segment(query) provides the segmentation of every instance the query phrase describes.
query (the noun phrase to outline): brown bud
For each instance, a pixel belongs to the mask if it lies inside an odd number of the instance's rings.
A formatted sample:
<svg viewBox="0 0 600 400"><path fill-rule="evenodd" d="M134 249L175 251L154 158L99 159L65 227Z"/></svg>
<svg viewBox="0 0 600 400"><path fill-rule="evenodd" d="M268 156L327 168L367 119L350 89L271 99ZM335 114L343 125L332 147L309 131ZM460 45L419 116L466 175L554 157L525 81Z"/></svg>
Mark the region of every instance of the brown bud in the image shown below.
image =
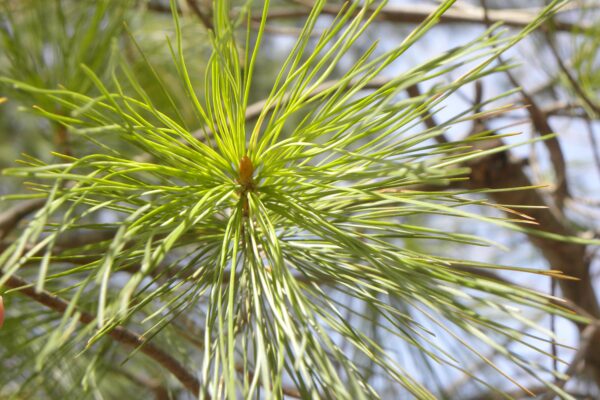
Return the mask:
<svg viewBox="0 0 600 400"><path fill-rule="evenodd" d="M2 296L0 296L0 328L2 327L4 320L4 306Z"/></svg>
<svg viewBox="0 0 600 400"><path fill-rule="evenodd" d="M248 156L243 156L240 161L239 168L239 175L238 182L243 186L247 188L251 187L253 183L252 177L254 170L253 164Z"/></svg>

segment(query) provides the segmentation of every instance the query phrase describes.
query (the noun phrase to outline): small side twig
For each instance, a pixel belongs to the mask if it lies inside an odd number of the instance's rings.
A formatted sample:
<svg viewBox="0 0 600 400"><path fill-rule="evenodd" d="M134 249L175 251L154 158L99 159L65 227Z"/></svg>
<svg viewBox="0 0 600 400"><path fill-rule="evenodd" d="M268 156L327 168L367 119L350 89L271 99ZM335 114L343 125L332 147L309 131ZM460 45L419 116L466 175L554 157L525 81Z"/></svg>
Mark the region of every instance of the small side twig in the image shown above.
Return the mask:
<svg viewBox="0 0 600 400"><path fill-rule="evenodd" d="M422 119L424 124L428 129L432 130L437 129L438 125L430 111L426 110L424 115ZM407 92L410 97L420 97L422 94L417 83L407 88ZM439 143L448 143L448 140L444 134L440 133L440 134L435 136L435 140Z"/></svg>
<svg viewBox="0 0 600 400"><path fill-rule="evenodd" d="M600 117L600 105L591 99L585 91L577 80L569 70L566 65L563 61L561 56L558 51L555 41L552 35L546 32L546 38L548 46L556 61L558 66L561 71L565 76L574 90L580 98L588 107L595 115L595 117Z"/></svg>

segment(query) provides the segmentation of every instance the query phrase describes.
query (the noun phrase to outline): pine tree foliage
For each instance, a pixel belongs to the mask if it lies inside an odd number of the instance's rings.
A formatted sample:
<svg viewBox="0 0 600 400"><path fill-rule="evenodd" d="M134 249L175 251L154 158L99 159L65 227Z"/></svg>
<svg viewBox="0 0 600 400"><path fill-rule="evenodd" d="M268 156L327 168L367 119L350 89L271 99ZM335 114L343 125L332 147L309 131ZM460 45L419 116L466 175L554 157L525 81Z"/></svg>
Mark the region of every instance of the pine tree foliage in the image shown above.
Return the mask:
<svg viewBox="0 0 600 400"><path fill-rule="evenodd" d="M424 190L464 180L471 160L505 149L473 150L474 145L498 136L491 132L446 144L435 139L456 124L470 120L480 105L465 109L428 130L416 129L420 122L443 107L447 98L465 85L507 68L495 60L553 14L564 2L554 0L536 20L515 35L496 24L481 35L396 76L376 88L368 86L433 28L455 1L445 1L392 50L380 51L376 42L365 49L355 64L341 72L345 55L356 48L385 1L350 2L322 29L322 10L326 2L317 0L279 72L256 120L247 118L268 29L269 1L239 4L215 0L208 57L188 56L191 46L185 31L192 28L171 2L173 36L161 43L171 56L171 66L158 65L135 35L136 5L130 2L31 2L31 11L18 10L13 2L6 2L3 38L6 64L1 81L9 96L72 137L72 151L58 148L50 160L23 155L20 167L5 169L5 174L27 182L29 191L3 197L7 201L44 198L44 204L18 232L0 257L1 279L10 318L2 334L1 363L11 368L0 375L0 394L20 398L141 398L140 386L150 391L164 389L176 398L377 398L389 384L404 396L421 399L443 398L444 381L433 385L428 377L451 370L495 391L490 374L523 389L514 371L525 373L561 395L570 396L553 383L555 374L502 343L511 341L551 359L545 348L554 335L529 317L538 310L579 319L546 295L475 275L469 267L561 276L558 272L505 266L437 255L406 243L446 243L468 247L496 245L484 238L414 221L431 222L435 216L466 222L477 221L569 242L585 241L536 231L535 223L514 205L490 205L470 190ZM451 76L418 97L404 96L408 87ZM513 211L513 219L473 211L473 206ZM492 348L506 361L501 365L488 360L482 350ZM464 360L481 359L482 371L464 370ZM160 384L149 382L153 376L164 376Z"/></svg>

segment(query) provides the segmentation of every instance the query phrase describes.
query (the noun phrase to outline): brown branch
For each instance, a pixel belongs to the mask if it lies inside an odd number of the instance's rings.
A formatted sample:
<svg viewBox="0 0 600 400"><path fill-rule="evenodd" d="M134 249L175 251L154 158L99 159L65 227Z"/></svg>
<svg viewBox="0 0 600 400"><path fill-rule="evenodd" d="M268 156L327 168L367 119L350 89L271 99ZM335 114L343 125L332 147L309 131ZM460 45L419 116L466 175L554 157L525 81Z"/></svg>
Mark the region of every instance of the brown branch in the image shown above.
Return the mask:
<svg viewBox="0 0 600 400"><path fill-rule="evenodd" d="M565 298L592 319L599 319L600 309L589 271L589 260L586 256L586 246L581 244L562 242L542 237L533 233L527 233L528 239L542 254L552 268L560 271L565 275L577 278L577 280L560 280L559 284ZM491 188L530 187L534 185L523 170L523 163L511 161L508 152L504 151L475 160L469 164L471 171L468 187L475 189ZM560 214L548 212L546 202L540 192L534 189L526 191L503 191L493 192L488 195L498 204L517 204L532 207L528 214L539 223L539 230L564 237L573 237L577 234L565 221ZM531 102L530 116L535 127L542 133L552 132L545 117L525 91L523 96ZM595 372L597 382L600 382L600 352L586 354L586 360ZM487 9L483 0L482 15L485 24L494 23L491 11ZM564 158L561 153L554 155L555 168L561 169L562 159L562 172L557 172L564 174ZM595 330L592 340L594 348L600 348L600 331ZM579 323L578 327L581 333L585 331L586 325ZM501 146L504 142L499 138L496 145ZM559 143L555 143L554 150Z"/></svg>
<svg viewBox="0 0 600 400"><path fill-rule="evenodd" d="M557 241L531 233L527 235L530 241L542 254L552 268L559 270L565 275L577 278L577 280L560 280L559 283L563 296L594 319L598 319L600 315L600 309L592 282L589 269L589 261L586 256L586 245ZM532 187L534 185L522 169L521 163L510 161L507 153L497 153L471 163L472 173L468 186L475 189L488 188ZM546 206L543 196L539 191L534 189L525 191L502 191L490 193L490 197L500 204L516 204L535 207ZM540 231L567 237L573 237L577 234L559 218L555 214L539 208L530 208L529 213L539 224ZM600 380L600 352L592 352L587 355L587 363L594 368ZM597 330L593 339L593 348L600 348L600 335ZM586 324L578 324L580 331L585 330Z"/></svg>
<svg viewBox="0 0 600 400"><path fill-rule="evenodd" d="M586 119L584 122L586 125L588 136L590 143L593 156L594 162L596 166L596 170L600 173L600 148L596 139L595 133L594 126L590 120Z"/></svg>
<svg viewBox="0 0 600 400"><path fill-rule="evenodd" d="M401 23L418 24L424 21L435 10L437 6L425 4L412 4L406 5L398 4L385 6L378 15L379 20ZM502 22L507 26L521 28L526 26L537 17L536 10L523 10L507 9L505 10L490 10L490 19L493 23ZM449 9L440 19L440 23L447 24L465 23L470 24L483 24L483 10L478 7L457 7ZM267 19L293 19L307 17L310 11L305 8L294 8L288 7L273 8L269 12ZM576 33L586 31L589 27L568 22L556 21L553 26L555 30ZM149 2L147 8L152 11L167 13L171 12L170 7L154 2ZM324 8L324 13L337 15L342 6L329 5ZM295 1L306 7L310 8L315 4L309 1Z"/></svg>
<svg viewBox="0 0 600 400"><path fill-rule="evenodd" d="M40 198L21 202L0 214L0 239L4 238L7 234L11 232L21 220L31 213L42 207L46 202L46 198Z"/></svg>
<svg viewBox="0 0 600 400"><path fill-rule="evenodd" d="M550 137L543 142L547 149L555 172L557 183L553 193L556 206L555 212L563 218L562 211L565 199L570 196L566 170L566 163L560 143L556 137ZM532 96L522 87L509 69L505 69L505 74L513 86L519 90L523 98L523 102L527 109L532 124L539 136L544 136L555 132L552 128L546 116L537 105ZM491 19L490 14L493 10L488 9L486 0L481 0L481 7L486 25L491 26L493 22ZM501 65L506 66L504 59L499 55L498 60Z"/></svg>
<svg viewBox="0 0 600 400"><path fill-rule="evenodd" d="M29 283L20 278L11 277L6 286L12 288L20 288L19 292L59 312L64 312L68 304L50 293L42 292L42 299L32 296L35 292ZM106 240L113 236L116 231L110 230L108 231L94 231L83 235L76 233L69 235L59 243L64 243L64 247L59 244L54 249L62 251L88 244ZM146 347L153 347L152 343L147 343L140 337L126 331L123 333L124 328L119 327L108 334L117 341L137 347L144 343L146 343L140 350L161 363L156 358L144 351ZM191 278L194 271L185 271L175 270L162 264L148 274L157 279L164 274L168 278L172 279L177 278L184 280ZM297 388L283 386L282 391L284 395L294 398L303 398ZM203 349L203 343L195 339L194 335L189 335L184 331L179 332L198 347ZM133 274L137 273L142 269L138 263L121 270ZM84 263L95 261L99 257L87 257L83 259L67 260L67 262ZM164 387L145 384L156 392L157 398L164 393ZM84 313L80 318L80 322L89 323L95 320L94 316ZM241 373L246 373L252 378L255 374L251 371L245 371L241 365L236 365L236 370ZM0 296L0 327L2 326L3 308ZM125 336L126 341L122 341L113 336L114 331L119 336ZM132 343L132 337L137 337L138 344ZM226 275L223 284L227 284L229 275ZM59 303L49 303L50 299L53 299ZM304 276L298 276L297 280L303 280ZM154 349L150 349L153 354L157 353ZM175 359L168 364L177 363ZM173 372L170 368L166 368Z"/></svg>
<svg viewBox="0 0 600 400"><path fill-rule="evenodd" d="M124 345L139 349L143 353L171 372L186 389L195 395L199 394L201 385L197 377L192 374L171 355L154 344L145 340L140 336L130 331L123 327L119 326L107 333L112 339ZM46 291L36 292L32 285L23 279L12 275L8 280L6 284L7 287L13 289L39 303L59 313L65 313L69 305L66 301ZM89 324L95 321L96 317L87 312L79 311L79 322L83 324Z"/></svg>
<svg viewBox="0 0 600 400"><path fill-rule="evenodd" d="M556 186L554 193L556 204L559 211L563 209L565 198L570 197L570 193L566 171L566 163L560 142L557 137L551 137L543 141L548 151L556 177ZM531 122L540 137L557 132L551 126L546 115L536 103L533 98L519 83L510 71L506 69L505 73L513 86L520 88L520 92L523 98L523 102L527 107ZM501 57L499 62L504 63Z"/></svg>
<svg viewBox="0 0 600 400"><path fill-rule="evenodd" d="M396 4L385 6L376 17L380 20L399 23L419 24L438 8L434 5L422 4ZM489 10L489 20L493 23L502 22L507 26L519 28L525 27L535 20L538 14L532 11L510 10ZM484 10L475 6L467 7L452 7L441 16L440 23L452 24L456 23L479 24L484 24ZM309 15L307 10L295 9L288 7L270 10L268 18L272 19L281 18L297 18ZM585 31L588 27L566 22L557 21L551 26L558 31L577 32ZM322 11L327 14L336 15L341 11L342 5L326 5ZM294 1L310 9L314 6L314 2L305 0Z"/></svg>
<svg viewBox="0 0 600 400"><path fill-rule="evenodd" d="M146 5L146 9L152 11L160 13L171 13L171 9L169 4L168 3L166 4L160 1L154 1L150 0L152 1L148 1ZM177 9L179 15L181 13L181 9L177 4Z"/></svg>
<svg viewBox="0 0 600 400"><path fill-rule="evenodd" d="M528 393L526 394L521 390L516 391L504 392L500 394L489 392L482 393L466 399L468 400L492 400L519 399L524 399L531 400L535 396L539 396L548 393L548 387L543 385L532 387L527 387ZM591 394L581 392L567 391L570 395L577 399L593 399ZM557 397L557 395L553 394L553 399Z"/></svg>
<svg viewBox="0 0 600 400"><path fill-rule="evenodd" d="M54 144L57 149L64 154L70 156L73 154L72 150L68 131L65 125L58 125L54 133Z"/></svg>
<svg viewBox="0 0 600 400"><path fill-rule="evenodd" d="M5 313L3 299L1 295L0 297L0 329L3 325L4 321L4 317Z"/></svg>
<svg viewBox="0 0 600 400"><path fill-rule="evenodd" d="M190 8L202 23L207 30L214 30L213 24L209 15L210 14L205 14L197 3L196 0L186 0L187 3Z"/></svg>
<svg viewBox="0 0 600 400"><path fill-rule="evenodd" d="M580 105L576 104L572 104L559 101L556 101L545 106L542 110L543 113L548 116L565 117L575 118L588 120L591 118L586 114L584 109ZM531 91L529 95L532 95Z"/></svg>

